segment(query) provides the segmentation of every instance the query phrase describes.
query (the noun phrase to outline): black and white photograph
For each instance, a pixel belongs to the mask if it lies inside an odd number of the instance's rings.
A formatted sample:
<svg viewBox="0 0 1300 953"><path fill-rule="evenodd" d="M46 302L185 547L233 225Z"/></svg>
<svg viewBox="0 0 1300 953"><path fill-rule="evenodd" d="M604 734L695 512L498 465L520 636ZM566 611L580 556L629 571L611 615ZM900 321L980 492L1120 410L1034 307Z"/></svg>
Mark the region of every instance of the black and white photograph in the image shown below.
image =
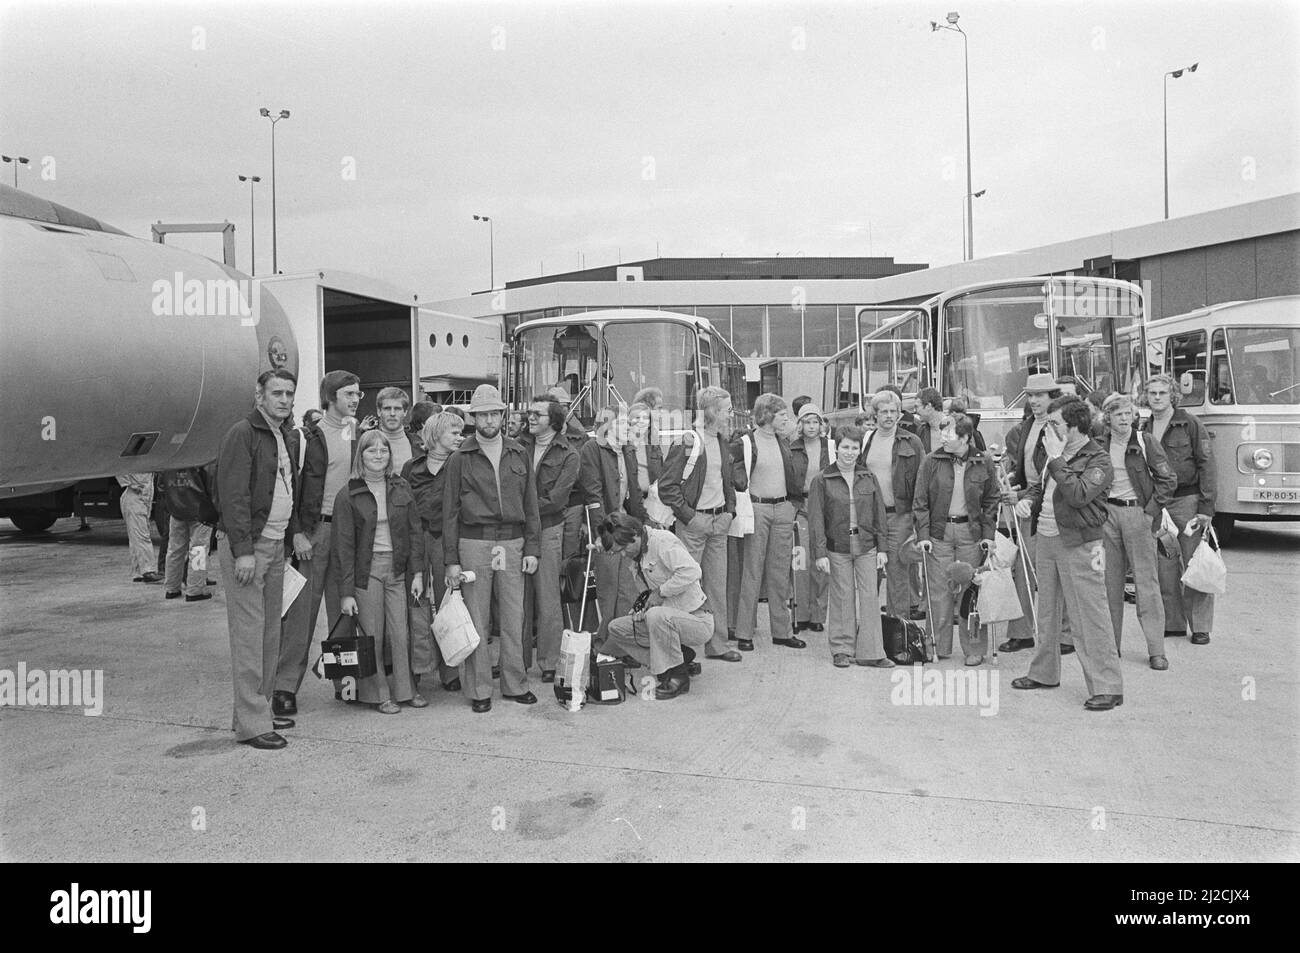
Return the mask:
<svg viewBox="0 0 1300 953"><path fill-rule="evenodd" d="M60 864L74 873L29 914L41 922L150 932L148 897L112 897L111 865L331 863L1111 863L1094 926L1249 927L1249 869L1300 860L1300 12L1284 0L856 2L197 0L1 0L0 47L0 862ZM979 875L980 907L1040 895L1011 869ZM1172 880L1137 874L1154 864L1189 865Z"/></svg>

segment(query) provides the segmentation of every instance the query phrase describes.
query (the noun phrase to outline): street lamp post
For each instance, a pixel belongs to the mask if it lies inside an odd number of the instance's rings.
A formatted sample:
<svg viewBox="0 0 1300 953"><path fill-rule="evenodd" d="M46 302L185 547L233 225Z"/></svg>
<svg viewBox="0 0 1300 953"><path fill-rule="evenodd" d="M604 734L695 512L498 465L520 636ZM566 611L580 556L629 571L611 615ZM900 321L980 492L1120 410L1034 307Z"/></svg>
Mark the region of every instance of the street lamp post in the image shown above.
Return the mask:
<svg viewBox="0 0 1300 953"><path fill-rule="evenodd" d="M964 70L965 78L965 122L966 144L966 234L965 239L967 260L973 259L973 199L971 159L970 118L968 41L967 34L958 26L959 15L956 11L946 14L946 25L931 21L932 31L947 30L959 33L963 39Z"/></svg>
<svg viewBox="0 0 1300 953"><path fill-rule="evenodd" d="M1171 76L1175 79L1181 78L1185 72L1193 73L1198 69L1199 61L1187 67L1166 72L1163 81L1163 169L1164 195L1164 220L1169 219L1168 147L1167 120L1167 100L1168 80Z"/></svg>
<svg viewBox="0 0 1300 953"><path fill-rule="evenodd" d="M31 162L28 157L4 155L0 156L6 164L12 163L14 176L14 188L18 188L18 169L20 165L27 165Z"/></svg>
<svg viewBox="0 0 1300 953"><path fill-rule="evenodd" d="M977 198L981 197L986 193L987 189L983 189L976 192L974 192L972 198ZM966 206L964 202L962 208L963 211L964 223L965 221ZM965 257L965 247L963 253Z"/></svg>
<svg viewBox="0 0 1300 953"><path fill-rule="evenodd" d="M280 120L290 118L289 110L282 110L273 116L268 108L262 107L259 112L262 117L269 119L272 125L271 146L271 156L272 174L271 178L272 196L272 220L273 230L272 234L273 250L273 274L278 274L278 247L276 201L276 171L275 148L275 126Z"/></svg>
<svg viewBox="0 0 1300 953"><path fill-rule="evenodd" d="M261 181L260 176L247 176L240 174L237 179L241 182L249 181L250 189L250 231L251 247L250 256L250 274L256 276L255 219L254 188L254 184Z"/></svg>
<svg viewBox="0 0 1300 953"><path fill-rule="evenodd" d="M489 224L490 264L490 289L495 291L494 268L494 236L492 219L487 216L483 216L475 214L472 218L476 221L485 222Z"/></svg>

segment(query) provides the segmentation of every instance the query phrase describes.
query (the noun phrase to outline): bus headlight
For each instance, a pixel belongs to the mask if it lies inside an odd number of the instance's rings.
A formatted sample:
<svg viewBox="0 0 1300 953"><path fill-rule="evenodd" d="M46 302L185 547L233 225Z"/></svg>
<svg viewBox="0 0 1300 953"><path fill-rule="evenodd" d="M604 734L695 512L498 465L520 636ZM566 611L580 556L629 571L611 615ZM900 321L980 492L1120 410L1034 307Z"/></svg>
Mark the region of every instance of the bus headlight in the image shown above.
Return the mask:
<svg viewBox="0 0 1300 953"><path fill-rule="evenodd" d="M1271 467L1273 463L1273 455L1271 451L1265 448L1261 448L1254 451L1252 458L1253 465L1260 470L1265 470Z"/></svg>

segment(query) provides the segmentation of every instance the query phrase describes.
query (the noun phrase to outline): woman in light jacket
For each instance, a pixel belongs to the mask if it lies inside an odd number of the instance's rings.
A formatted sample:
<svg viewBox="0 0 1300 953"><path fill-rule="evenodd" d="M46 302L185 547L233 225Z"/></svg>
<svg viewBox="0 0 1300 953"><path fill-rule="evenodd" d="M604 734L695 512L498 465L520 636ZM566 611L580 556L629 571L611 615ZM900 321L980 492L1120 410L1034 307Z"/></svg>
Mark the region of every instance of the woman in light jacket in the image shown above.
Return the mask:
<svg viewBox="0 0 1300 953"><path fill-rule="evenodd" d="M405 579L411 578L409 592L417 600L423 592L424 542L418 509L409 484L393 471L391 452L381 431L373 430L360 435L349 482L338 492L334 505L332 544L340 575L341 611L359 618L363 631L374 639L379 672L359 681L357 700L375 705L382 714L398 714L398 702L409 702L412 707L425 707L429 703L416 693L411 669ZM382 665L385 643L389 643L393 672L386 677Z"/></svg>

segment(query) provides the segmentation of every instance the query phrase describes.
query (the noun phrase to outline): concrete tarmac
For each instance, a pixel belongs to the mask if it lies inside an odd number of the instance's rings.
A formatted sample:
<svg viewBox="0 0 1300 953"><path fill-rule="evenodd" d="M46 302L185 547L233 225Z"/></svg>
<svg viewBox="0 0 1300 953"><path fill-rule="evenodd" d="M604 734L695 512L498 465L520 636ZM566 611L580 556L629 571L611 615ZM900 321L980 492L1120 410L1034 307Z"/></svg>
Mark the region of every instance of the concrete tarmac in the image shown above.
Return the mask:
<svg viewBox="0 0 1300 953"><path fill-rule="evenodd" d="M491 713L475 715L461 696L424 683L431 707L390 716L334 701L331 685L307 675L286 750L258 751L235 743L231 731L230 658L222 584L209 602L164 601L162 585L132 584L123 523L96 520L90 533L63 519L48 534L27 537L0 520L0 670L103 670L103 714L46 705L0 708L0 861L466 860L589 861L903 860L1236 861L1300 859L1297 655L1300 630L1300 525L1240 523L1210 646L1168 639L1169 671L1151 672L1133 607L1127 607L1123 665L1125 704L1114 712L1088 713L1077 655L1063 660L1062 687L1051 691L1015 692L1009 682L1028 668L1028 652L982 666L982 704L903 704L917 674L831 665L824 634L806 633L803 652L772 646L762 620L755 649L739 664L706 661L689 694L668 703L634 697L619 705L566 713L532 671L538 704L527 708L495 696ZM962 672L961 657L925 669Z"/></svg>

